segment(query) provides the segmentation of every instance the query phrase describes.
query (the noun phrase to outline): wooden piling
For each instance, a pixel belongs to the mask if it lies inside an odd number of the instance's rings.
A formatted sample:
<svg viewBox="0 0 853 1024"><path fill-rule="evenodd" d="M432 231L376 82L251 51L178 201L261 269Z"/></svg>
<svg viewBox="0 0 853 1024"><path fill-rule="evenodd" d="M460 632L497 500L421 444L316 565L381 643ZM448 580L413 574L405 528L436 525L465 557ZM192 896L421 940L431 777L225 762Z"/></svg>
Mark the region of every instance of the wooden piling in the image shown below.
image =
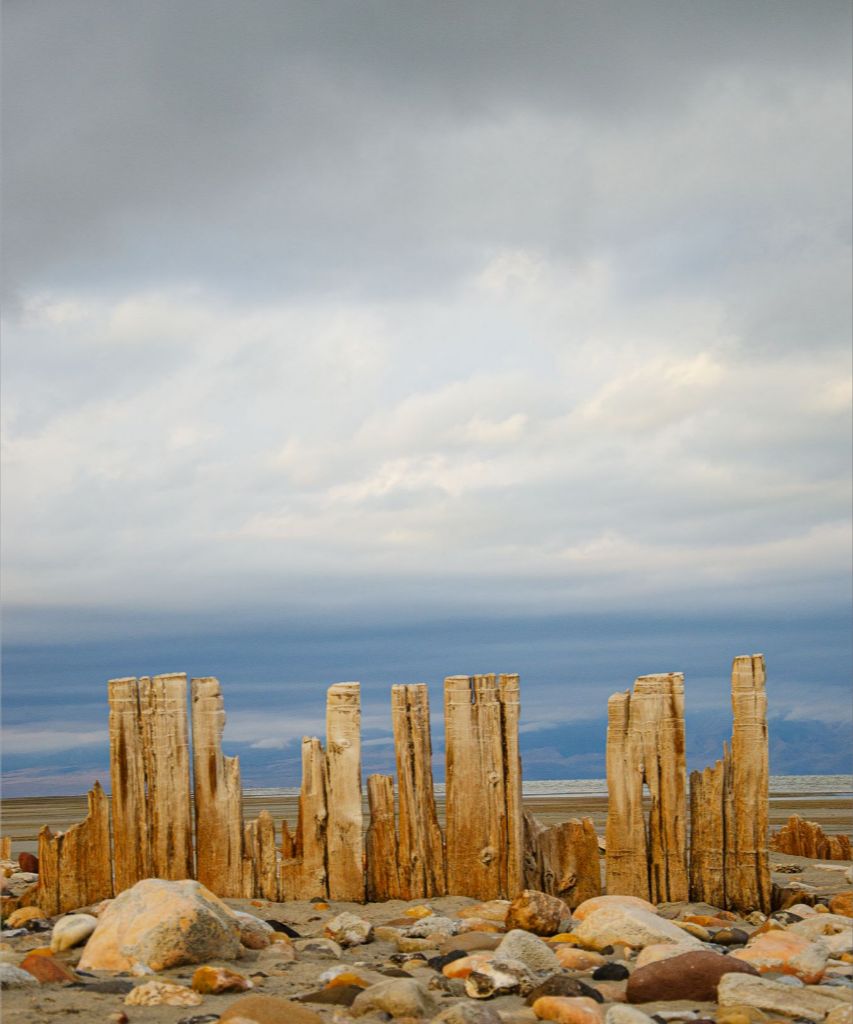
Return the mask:
<svg viewBox="0 0 853 1024"><path fill-rule="evenodd" d="M355 681L332 685L327 692L326 739L328 794L327 852L328 887L330 899L363 902L365 897L362 797L361 793L360 684Z"/></svg>
<svg viewBox="0 0 853 1024"><path fill-rule="evenodd" d="M431 733L428 689L425 684L396 684L391 689L392 723L395 746L398 796L399 898L410 900L443 895L446 891L446 882L443 838L438 821L433 786Z"/></svg>
<svg viewBox="0 0 853 1024"><path fill-rule="evenodd" d="M218 896L240 898L243 893L243 829L239 758L223 756L221 742L225 722L223 700L218 680L210 677L192 679L191 684L194 783L196 823L197 879Z"/></svg>
<svg viewBox="0 0 853 1024"><path fill-rule="evenodd" d="M446 864L448 893L469 895L479 899L505 898L516 893L510 891L510 885L523 877L520 800L507 796L507 783L515 785L517 741L517 710L512 702L518 691L507 681L516 677L503 677L500 684L492 674L472 677L462 676L448 677L445 682L446 792Z"/></svg>
<svg viewBox="0 0 853 1024"><path fill-rule="evenodd" d="M657 902L677 902L687 899L688 883L686 837L686 774L683 703L683 674L671 673L638 677L633 692L611 696L608 706L607 773L609 797L607 835L607 892L635 895ZM648 784L651 800L647 830L642 809L642 783Z"/></svg>
<svg viewBox="0 0 853 1024"><path fill-rule="evenodd" d="M411 898L401 896L402 889L400 875L404 872L405 864L399 854L395 826L393 780L391 776L375 774L368 777L367 785L370 820L365 840L366 856L366 893L368 901L381 901L390 899Z"/></svg>
<svg viewBox="0 0 853 1024"><path fill-rule="evenodd" d="M305 736L302 741L302 780L298 808L298 818L295 836L291 841L288 830L283 829L283 856L286 848L293 856L283 860L281 868L281 898L289 900L310 900L314 897L329 897L326 841L328 814L327 791L327 766L326 757L319 739Z"/></svg>
<svg viewBox="0 0 853 1024"><path fill-rule="evenodd" d="M727 777L730 771L730 757L728 746L724 744L724 757L712 766L690 774L691 845L690 850L690 898L698 902L705 902L716 907L725 908L727 903L725 877L725 827L724 794L731 789Z"/></svg>
<svg viewBox="0 0 853 1024"><path fill-rule="evenodd" d="M770 850L787 855L808 857L813 859L836 860L853 860L853 849L850 838L846 834L832 835L826 834L818 823L805 820L798 815L792 815L780 829L771 834L769 844Z"/></svg>
<svg viewBox="0 0 853 1024"><path fill-rule="evenodd" d="M136 678L121 678L108 681L109 714L110 764L114 850L115 889L118 893L153 874L146 802L145 768L138 686Z"/></svg>
<svg viewBox="0 0 853 1024"><path fill-rule="evenodd" d="M187 674L170 674L139 678L139 700L147 790L147 808L152 870L155 877L173 880L194 878L193 833L189 743L187 713Z"/></svg>

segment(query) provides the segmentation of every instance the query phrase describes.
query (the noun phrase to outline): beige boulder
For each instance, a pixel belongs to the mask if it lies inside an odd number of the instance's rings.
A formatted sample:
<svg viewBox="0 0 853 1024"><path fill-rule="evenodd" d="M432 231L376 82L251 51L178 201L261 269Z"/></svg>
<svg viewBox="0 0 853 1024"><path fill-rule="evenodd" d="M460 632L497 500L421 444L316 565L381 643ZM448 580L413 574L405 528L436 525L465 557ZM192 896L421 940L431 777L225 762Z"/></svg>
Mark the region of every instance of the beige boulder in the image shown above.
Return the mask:
<svg viewBox="0 0 853 1024"><path fill-rule="evenodd" d="M234 913L210 891L196 881L168 881L147 878L120 894L103 913L83 952L79 965L81 969L127 971L139 965L158 971L183 963L202 963L212 959L227 960L239 957L241 949L241 926Z"/></svg>
<svg viewBox="0 0 853 1024"><path fill-rule="evenodd" d="M572 934L586 946L596 949L601 949L610 945L622 944L634 948L641 948L653 944L669 942L679 946L694 949L703 949L702 943L673 922L639 907L612 904L600 907L587 915L574 930Z"/></svg>

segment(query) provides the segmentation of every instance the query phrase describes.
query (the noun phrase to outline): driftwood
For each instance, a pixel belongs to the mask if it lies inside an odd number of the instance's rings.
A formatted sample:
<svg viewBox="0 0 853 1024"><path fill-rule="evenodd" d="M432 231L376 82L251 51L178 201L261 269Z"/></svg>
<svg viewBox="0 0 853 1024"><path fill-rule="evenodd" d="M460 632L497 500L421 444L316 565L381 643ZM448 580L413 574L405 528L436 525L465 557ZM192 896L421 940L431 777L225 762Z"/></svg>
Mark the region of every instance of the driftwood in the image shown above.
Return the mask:
<svg viewBox="0 0 853 1024"><path fill-rule="evenodd" d="M193 748L197 857L197 879L218 896L239 898L244 895L243 874L243 821L239 758L224 756L221 749L221 739L225 721L223 700L218 679L207 677L193 679L191 685Z"/></svg>
<svg viewBox="0 0 853 1024"><path fill-rule="evenodd" d="M63 833L52 834L46 825L39 831L39 874L36 895L37 903L47 916L51 916L96 903L113 895L112 862L110 843L109 802L99 783L95 783L87 795L88 813L86 818Z"/></svg>
<svg viewBox="0 0 853 1024"><path fill-rule="evenodd" d="M850 837L844 834L834 835L827 835L818 823L805 820L797 815L792 815L781 829L771 834L769 844L772 851L788 855L827 860L852 860L853 856Z"/></svg>
<svg viewBox="0 0 853 1024"><path fill-rule="evenodd" d="M399 856L395 826L393 780L391 776L375 774L368 777L367 785L370 819L365 842L366 852L366 894L369 901L377 901L401 898L402 889L400 875L405 871L405 862Z"/></svg>
<svg viewBox="0 0 853 1024"><path fill-rule="evenodd" d="M683 674L672 673L639 677L632 692L613 695L608 702L607 775L609 799L606 838L607 892L638 896L656 902L686 900L688 889L686 841L686 775L683 708ZM647 784L652 802L647 824L643 812L643 785Z"/></svg>
<svg viewBox="0 0 853 1024"><path fill-rule="evenodd" d="M598 838L591 818L573 819L547 828L527 811L524 816L525 851L523 884L525 888L535 889L561 898L573 909L585 900L600 895L602 891Z"/></svg>
<svg viewBox="0 0 853 1024"><path fill-rule="evenodd" d="M392 719L397 773L399 809L399 897L405 899L426 898L445 894L446 886L443 838L438 822L433 786L431 738L428 689L425 684L399 685L391 686Z"/></svg>
<svg viewBox="0 0 853 1024"><path fill-rule="evenodd" d="M767 845L768 771L768 747L764 658L760 655L735 657L732 670L733 733L731 747L724 747L724 756L713 768L691 773L691 823L692 831L690 880L691 898L727 908L747 912L757 909L767 913L771 909L772 897Z"/></svg>
<svg viewBox="0 0 853 1024"><path fill-rule="evenodd" d="M336 900L364 901L365 889L362 831L363 825L361 783L360 710L360 685L356 682L334 684L328 691L326 720L328 808L326 840L327 848L328 896Z"/></svg>
<svg viewBox="0 0 853 1024"><path fill-rule="evenodd" d="M517 757L517 738L509 735L517 726L518 676L450 676L445 682L446 789L446 844L447 890L449 894L464 894L483 900L516 895L523 871L521 842L522 832L520 797L515 791L520 782Z"/></svg>

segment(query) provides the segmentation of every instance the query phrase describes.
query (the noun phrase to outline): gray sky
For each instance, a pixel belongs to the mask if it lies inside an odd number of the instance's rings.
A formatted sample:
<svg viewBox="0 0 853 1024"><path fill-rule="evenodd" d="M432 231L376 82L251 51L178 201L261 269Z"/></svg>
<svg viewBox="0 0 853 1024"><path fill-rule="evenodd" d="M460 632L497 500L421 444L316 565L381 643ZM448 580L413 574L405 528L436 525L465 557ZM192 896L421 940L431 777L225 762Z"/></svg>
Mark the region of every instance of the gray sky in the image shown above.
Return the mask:
<svg viewBox="0 0 853 1024"><path fill-rule="evenodd" d="M408 609L513 611L826 606L846 601L850 584L850 12L847 2L489 3L7 0L4 4L4 594L14 641L17 610L109 609L183 611L350 607L392 617Z"/></svg>

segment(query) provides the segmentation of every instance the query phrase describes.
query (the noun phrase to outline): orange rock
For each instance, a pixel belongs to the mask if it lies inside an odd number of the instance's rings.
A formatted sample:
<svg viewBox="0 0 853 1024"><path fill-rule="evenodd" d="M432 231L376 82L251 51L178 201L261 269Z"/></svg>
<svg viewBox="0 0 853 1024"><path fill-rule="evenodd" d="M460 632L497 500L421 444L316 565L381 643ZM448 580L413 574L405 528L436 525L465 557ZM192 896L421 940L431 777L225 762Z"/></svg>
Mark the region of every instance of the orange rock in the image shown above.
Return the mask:
<svg viewBox="0 0 853 1024"><path fill-rule="evenodd" d="M221 1022L246 1020L256 1024L311 1024L323 1024L323 1019L314 1011L303 1005L284 998L265 995L252 995L237 998L222 1014Z"/></svg>
<svg viewBox="0 0 853 1024"><path fill-rule="evenodd" d="M833 896L830 900L828 906L830 912L836 914L848 917L853 917L853 891L846 891Z"/></svg>
<svg viewBox="0 0 853 1024"><path fill-rule="evenodd" d="M602 965L607 962L606 957L596 952L579 949L570 945L556 946L554 951L561 967L572 970L586 971Z"/></svg>
<svg viewBox="0 0 853 1024"><path fill-rule="evenodd" d="M684 922L693 923L705 927L726 927L729 922L720 917L709 915L691 914L685 916L683 919Z"/></svg>
<svg viewBox="0 0 853 1024"><path fill-rule="evenodd" d="M253 987L252 982L243 976L226 968L204 965L196 970L193 975L191 986L194 991L204 994L211 994L236 991L240 992L249 990Z"/></svg>
<svg viewBox="0 0 853 1024"><path fill-rule="evenodd" d="M28 906L19 908L10 914L6 921L5 927L12 928L18 928L24 926L28 921L46 918L44 912L37 906Z"/></svg>
<svg viewBox="0 0 853 1024"><path fill-rule="evenodd" d="M43 957L47 956L51 956L54 954L48 945L44 947L38 947L29 951L27 956L39 956Z"/></svg>
<svg viewBox="0 0 853 1024"><path fill-rule="evenodd" d="M469 920L469 924L464 930L464 932L499 933L505 932L504 926L496 922L487 920Z"/></svg>
<svg viewBox="0 0 853 1024"><path fill-rule="evenodd" d="M505 924L510 905L509 900L491 900L486 902L472 905L464 908L458 912L457 917L462 918L479 918Z"/></svg>
<svg viewBox="0 0 853 1024"><path fill-rule="evenodd" d="M557 1024L603 1024L604 1014L599 1003L589 997L542 996L534 1002L532 1008L537 1017L542 1020L551 1021Z"/></svg>
<svg viewBox="0 0 853 1024"><path fill-rule="evenodd" d="M761 973L782 973L796 976L807 984L816 984L823 977L829 953L825 944L818 944L790 931L769 931L752 938L747 946L730 954L734 958L750 963Z"/></svg>
<svg viewBox="0 0 853 1024"><path fill-rule="evenodd" d="M79 980L75 972L65 963L55 959L49 955L37 955L31 952L20 964L20 968L26 971L39 980L42 984L53 983L75 982Z"/></svg>
<svg viewBox="0 0 853 1024"><path fill-rule="evenodd" d="M320 902L313 904L313 909L319 911L324 911L329 909L329 904L325 902Z"/></svg>
<svg viewBox="0 0 853 1024"><path fill-rule="evenodd" d="M346 971L334 976L324 987L328 989L332 988L351 985L361 988L369 987L372 981L364 978L355 972Z"/></svg>
<svg viewBox="0 0 853 1024"><path fill-rule="evenodd" d="M407 908L403 913L406 917L420 919L434 914L433 910L429 907L424 905L418 905L416 906Z"/></svg>
<svg viewBox="0 0 853 1024"><path fill-rule="evenodd" d="M466 957L459 958L443 966L442 973L449 978L467 978L471 973L492 960L495 955L494 951L485 950Z"/></svg>
<svg viewBox="0 0 853 1024"><path fill-rule="evenodd" d="M717 916L723 920L728 922L732 922L737 920L737 915L729 911L723 910L717 911Z"/></svg>
<svg viewBox="0 0 853 1024"><path fill-rule="evenodd" d="M657 914L657 907L648 901L641 898L628 895L605 895L588 899L579 905L573 912L574 920L583 920L593 911L607 906L636 907Z"/></svg>

